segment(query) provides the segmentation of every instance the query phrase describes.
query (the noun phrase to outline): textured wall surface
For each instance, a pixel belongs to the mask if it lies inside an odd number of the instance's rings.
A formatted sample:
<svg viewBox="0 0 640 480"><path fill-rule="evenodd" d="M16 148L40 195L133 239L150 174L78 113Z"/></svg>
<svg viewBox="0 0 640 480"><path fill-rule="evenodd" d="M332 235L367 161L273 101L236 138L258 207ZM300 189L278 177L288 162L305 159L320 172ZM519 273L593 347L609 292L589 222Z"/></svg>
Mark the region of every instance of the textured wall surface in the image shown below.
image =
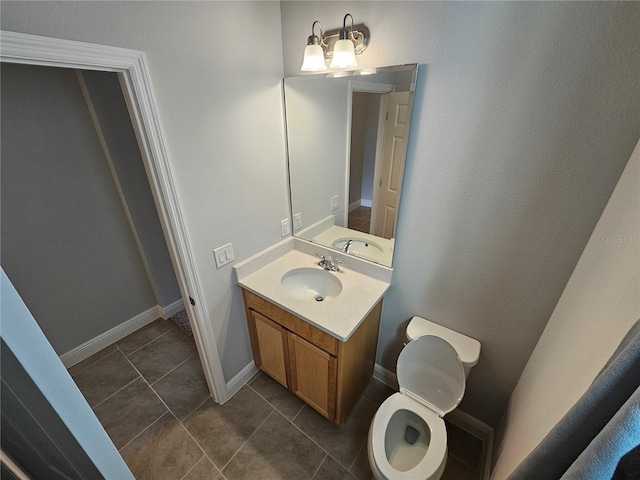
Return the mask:
<svg viewBox="0 0 640 480"><path fill-rule="evenodd" d="M482 341L482 353L478 365L471 372L461 409L490 424L495 424L557 302L637 142L640 129L640 44L638 31L640 3L494 2L281 2L285 75L298 75L306 39L312 22L317 19L328 29L341 25L344 13L351 12L356 23L363 22L371 29L371 44L358 61L362 67L419 62L420 68L396 242L394 284L385 300L377 362L393 372L409 317L417 314Z"/></svg>
<svg viewBox="0 0 640 480"><path fill-rule="evenodd" d="M494 476L496 480L505 478L545 436L587 389L632 325L640 318L640 146L639 142L621 177L539 341L534 350L510 399L509 407L504 414L504 436L497 460Z"/></svg>
<svg viewBox="0 0 640 480"><path fill-rule="evenodd" d="M0 26L6 30L143 50L146 55L173 176L203 294L202 298L214 329L225 377L228 381L252 360L240 292L233 282L231 265L216 270L212 249L232 241L236 260L241 260L280 240L280 220L289 217L282 102L282 57L279 2L18 2L2 1Z"/></svg>
<svg viewBox="0 0 640 480"><path fill-rule="evenodd" d="M2 65L1 193L2 265L58 354L64 354L157 304L152 290L74 71L66 69L18 65Z"/></svg>

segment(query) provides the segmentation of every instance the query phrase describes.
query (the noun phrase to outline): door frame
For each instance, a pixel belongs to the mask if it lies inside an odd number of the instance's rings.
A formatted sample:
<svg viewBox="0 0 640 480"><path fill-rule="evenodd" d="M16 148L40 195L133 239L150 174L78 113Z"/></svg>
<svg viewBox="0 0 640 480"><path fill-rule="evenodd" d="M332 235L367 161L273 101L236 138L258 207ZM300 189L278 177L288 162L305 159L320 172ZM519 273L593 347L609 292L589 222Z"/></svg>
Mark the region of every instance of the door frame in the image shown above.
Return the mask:
<svg viewBox="0 0 640 480"><path fill-rule="evenodd" d="M381 103L379 112L382 112L382 99L384 94L396 91L396 85L363 81L356 81L350 80L348 83L348 89L347 112L348 117L347 128L347 135L346 158L344 202L344 218L348 228L350 173L351 141L351 132L353 116L353 95L355 92L370 93L376 93L381 95ZM380 136L381 128L384 129L384 120L383 113L379 113L377 138L376 143L376 153L374 167L374 182L372 194L372 219L375 208L377 190L376 176L378 172L381 153L380 152Z"/></svg>
<svg viewBox="0 0 640 480"><path fill-rule="evenodd" d="M216 402L224 404L229 398L213 328L207 311L203 304L202 289L196 273L195 264L190 247L162 133L145 54L141 51L89 43L0 30L0 62L111 72L117 73L123 87L123 95L128 105L134 130L137 136L142 158L184 303L190 320L203 369L210 392ZM190 303L193 298L195 305Z"/></svg>

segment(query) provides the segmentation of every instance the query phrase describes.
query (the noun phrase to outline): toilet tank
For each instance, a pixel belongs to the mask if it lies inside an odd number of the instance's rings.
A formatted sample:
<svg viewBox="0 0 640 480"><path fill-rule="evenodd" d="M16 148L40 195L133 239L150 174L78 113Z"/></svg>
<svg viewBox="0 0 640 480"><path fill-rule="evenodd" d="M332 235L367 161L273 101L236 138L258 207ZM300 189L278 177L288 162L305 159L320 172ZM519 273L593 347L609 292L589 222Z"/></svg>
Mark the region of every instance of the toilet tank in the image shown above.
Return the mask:
<svg viewBox="0 0 640 480"><path fill-rule="evenodd" d="M479 341L430 321L420 317L414 316L410 321L406 331L406 336L408 341L414 340L424 335L431 335L439 337L448 342L457 352L467 376L471 368L477 364L480 355L481 345Z"/></svg>

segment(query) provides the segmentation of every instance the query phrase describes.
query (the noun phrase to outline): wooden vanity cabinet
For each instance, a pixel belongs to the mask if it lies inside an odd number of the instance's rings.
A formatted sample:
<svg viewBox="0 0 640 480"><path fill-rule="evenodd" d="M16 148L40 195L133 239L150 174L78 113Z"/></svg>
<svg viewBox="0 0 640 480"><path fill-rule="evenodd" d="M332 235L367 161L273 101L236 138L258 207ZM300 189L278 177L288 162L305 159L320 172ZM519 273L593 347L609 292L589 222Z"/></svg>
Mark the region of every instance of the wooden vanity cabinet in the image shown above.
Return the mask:
<svg viewBox="0 0 640 480"><path fill-rule="evenodd" d="M345 421L366 387L373 373L382 301L378 303L347 341L343 342L251 292L243 289L243 294L254 361L258 367L296 395L329 420L339 424Z"/></svg>

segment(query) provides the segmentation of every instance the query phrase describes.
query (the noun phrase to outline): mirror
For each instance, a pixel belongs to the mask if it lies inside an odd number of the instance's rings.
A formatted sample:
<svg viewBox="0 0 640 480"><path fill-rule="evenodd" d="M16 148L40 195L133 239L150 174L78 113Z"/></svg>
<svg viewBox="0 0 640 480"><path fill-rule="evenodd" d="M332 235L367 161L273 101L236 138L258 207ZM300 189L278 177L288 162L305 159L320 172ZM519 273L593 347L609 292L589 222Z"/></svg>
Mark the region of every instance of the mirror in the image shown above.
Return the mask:
<svg viewBox="0 0 640 480"><path fill-rule="evenodd" d="M285 104L293 230L295 236L335 249L342 254L350 254L390 267L392 263L395 235L417 71L416 64L356 71L284 78Z"/></svg>

